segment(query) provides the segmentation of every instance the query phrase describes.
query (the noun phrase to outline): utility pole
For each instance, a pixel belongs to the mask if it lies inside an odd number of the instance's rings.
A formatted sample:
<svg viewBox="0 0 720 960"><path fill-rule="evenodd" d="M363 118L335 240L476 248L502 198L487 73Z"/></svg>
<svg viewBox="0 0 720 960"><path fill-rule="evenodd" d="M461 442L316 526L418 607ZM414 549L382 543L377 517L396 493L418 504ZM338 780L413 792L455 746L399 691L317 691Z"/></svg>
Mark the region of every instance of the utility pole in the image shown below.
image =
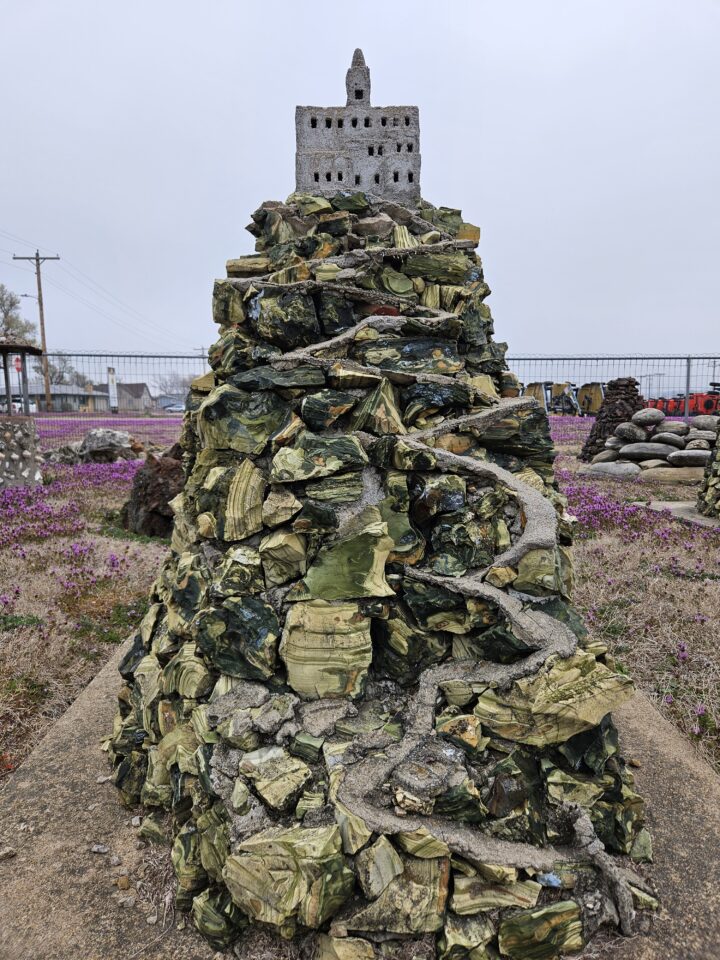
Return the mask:
<svg viewBox="0 0 720 960"><path fill-rule="evenodd" d="M44 316L44 310L41 279L41 264L48 260L60 260L59 255L40 257L38 249L33 257L12 255L14 260L24 260L34 262L37 282L38 300L42 355L42 367L44 382L46 406L47 413L52 411L52 400L50 388L50 383Z"/></svg>

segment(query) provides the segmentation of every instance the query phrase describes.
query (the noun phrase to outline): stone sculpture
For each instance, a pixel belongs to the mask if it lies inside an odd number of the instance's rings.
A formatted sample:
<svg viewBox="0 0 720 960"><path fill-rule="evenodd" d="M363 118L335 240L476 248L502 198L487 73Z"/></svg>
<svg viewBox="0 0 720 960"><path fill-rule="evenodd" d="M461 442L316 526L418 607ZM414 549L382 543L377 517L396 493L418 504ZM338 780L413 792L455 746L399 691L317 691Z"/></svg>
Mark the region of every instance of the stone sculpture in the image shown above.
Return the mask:
<svg viewBox="0 0 720 960"><path fill-rule="evenodd" d="M420 197L420 178L419 115L417 106L372 107L370 103L370 75L361 50L356 49L346 79L347 102L345 107L324 107L300 106L296 107L296 190L301 193L331 196L342 190L363 190L394 201L416 203Z"/></svg>
<svg viewBox="0 0 720 960"><path fill-rule="evenodd" d="M481 262L475 252L480 233L455 210L420 202L413 207L358 191L327 196L298 192L283 203L266 201L251 217L257 253L228 261L228 279L216 281L212 309L221 335L210 351L211 374L193 383L183 435L186 485L175 499L171 551L153 588L150 607L122 663L119 709L108 747L124 803L146 805L142 836L171 840L178 905L216 948L225 948L256 923L284 938L302 937L315 960L398 957L409 941L431 938L438 958L551 958L580 949L604 923L632 933L638 906L656 906L646 882L628 863L652 856L641 802L609 713L631 695L631 683L604 664L605 646L590 640L570 602L572 521L555 486L548 420L532 398L517 397L518 383L504 363L506 345L495 341Z"/></svg>
<svg viewBox="0 0 720 960"><path fill-rule="evenodd" d="M605 389L604 399L579 456L580 461L589 461L606 450L605 442L613 436L616 427L625 422L630 420L633 415L643 409L644 401L638 389L638 381L631 377L623 377L608 382Z"/></svg>
<svg viewBox="0 0 720 960"><path fill-rule="evenodd" d="M284 937L305 929L318 931L317 956L374 957L384 938L436 934L441 957L550 957L580 947L603 922L633 928L633 900L648 897L643 881L614 862L611 853L647 856L642 801L620 756L609 712L630 695L630 682L603 665L603 647L591 644L571 606L570 519L554 486L547 418L531 398L502 398L514 385L493 332L481 264L458 212L423 204L417 211L357 194L330 199L300 195L261 207L252 217L260 253L228 264L233 278L216 283L213 310L222 335L210 352L213 375L195 384L183 438L188 466L186 489L176 500L172 551L154 588L150 609L120 670L127 681L110 747L122 797L171 814L179 907L191 908L198 928L217 946L231 942L248 922L270 924ZM387 233L365 236L368 220ZM273 269L258 276L256 262L268 261Z"/></svg>

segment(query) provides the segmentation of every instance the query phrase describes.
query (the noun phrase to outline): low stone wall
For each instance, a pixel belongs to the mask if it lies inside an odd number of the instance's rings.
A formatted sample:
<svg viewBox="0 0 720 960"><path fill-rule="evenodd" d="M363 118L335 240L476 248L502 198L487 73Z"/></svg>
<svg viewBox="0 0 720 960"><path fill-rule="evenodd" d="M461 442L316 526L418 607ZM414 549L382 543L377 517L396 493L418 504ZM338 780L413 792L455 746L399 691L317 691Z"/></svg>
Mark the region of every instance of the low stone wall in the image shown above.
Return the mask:
<svg viewBox="0 0 720 960"><path fill-rule="evenodd" d="M37 484L42 481L40 466L42 459L38 451L38 439L35 422L32 417L0 417L0 490L14 486Z"/></svg>
<svg viewBox="0 0 720 960"><path fill-rule="evenodd" d="M703 481L698 497L697 508L700 513L710 517L720 518L720 434L715 446L713 455L707 464Z"/></svg>
<svg viewBox="0 0 720 960"><path fill-rule="evenodd" d="M652 408L637 411L629 421L617 425L612 436L605 440L603 450L592 457L590 466L581 468L580 473L626 479L635 477L666 482L698 482L702 480L704 468L712 456L711 449L717 439L720 417L708 415L699 415L692 418L689 424L681 421L666 419L662 411Z"/></svg>

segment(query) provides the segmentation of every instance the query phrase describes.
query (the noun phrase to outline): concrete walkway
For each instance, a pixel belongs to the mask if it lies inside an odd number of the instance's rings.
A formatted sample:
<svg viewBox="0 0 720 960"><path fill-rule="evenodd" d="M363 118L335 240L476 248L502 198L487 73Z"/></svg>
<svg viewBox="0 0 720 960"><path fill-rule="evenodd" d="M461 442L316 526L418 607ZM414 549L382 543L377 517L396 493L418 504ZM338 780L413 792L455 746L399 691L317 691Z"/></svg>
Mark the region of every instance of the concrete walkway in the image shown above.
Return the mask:
<svg viewBox="0 0 720 960"><path fill-rule="evenodd" d="M713 518L705 516L699 513L697 509L695 500L688 501L654 501L645 505L650 509L657 512L669 511L675 519L685 522L713 528L720 528L720 518Z"/></svg>
<svg viewBox="0 0 720 960"><path fill-rule="evenodd" d="M141 858L128 812L120 806L112 784L96 782L109 771L98 742L110 728L118 684L116 669L119 652L57 723L0 793L0 848L12 846L17 856L0 862L0 960L210 960L216 954L192 931L147 924L150 905L121 906L115 879L127 869L132 883ZM641 762L636 774L638 788L648 801L650 826L655 847L654 879L662 895L663 907L651 937L614 941L601 955L619 960L711 960L720 956L720 778L695 756L689 742L640 695L615 715L622 734L625 755ZM93 843L108 846L108 854L90 853ZM120 856L122 864L111 867L111 855Z"/></svg>
<svg viewBox="0 0 720 960"><path fill-rule="evenodd" d="M146 919L153 906L138 899L136 907L121 906L118 901L132 892L120 892L114 882L125 869L132 875L143 859L136 847L136 831L130 824L131 813L120 805L113 784L96 782L109 774L108 763L98 744L111 728L119 682L117 670L121 649L60 719L0 792L0 849L9 845L17 851L15 858L0 862L0 960L177 960L211 960L215 952L191 930L163 929L161 916L153 926ZM94 843L109 847L107 855L89 852ZM112 855L122 858L119 867L110 866Z"/></svg>

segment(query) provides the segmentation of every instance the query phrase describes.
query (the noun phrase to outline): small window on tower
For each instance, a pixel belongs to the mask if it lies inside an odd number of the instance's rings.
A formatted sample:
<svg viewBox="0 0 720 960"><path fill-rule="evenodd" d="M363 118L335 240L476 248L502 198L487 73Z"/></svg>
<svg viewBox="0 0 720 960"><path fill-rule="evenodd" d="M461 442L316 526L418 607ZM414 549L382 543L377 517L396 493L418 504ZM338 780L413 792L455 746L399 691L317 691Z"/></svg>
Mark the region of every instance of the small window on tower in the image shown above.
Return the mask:
<svg viewBox="0 0 720 960"><path fill-rule="evenodd" d="M399 182L399 172L397 171L396 170L393 174L393 178L394 182Z"/></svg>
<svg viewBox="0 0 720 960"><path fill-rule="evenodd" d="M317 128L317 117L311 117L310 124L312 128Z"/></svg>
<svg viewBox="0 0 720 960"><path fill-rule="evenodd" d="M408 143L407 146L407 152L412 152L413 150L413 145L412 143Z"/></svg>
<svg viewBox="0 0 720 960"><path fill-rule="evenodd" d="M320 178L319 172L315 172L314 175L314 180L317 184L319 182Z"/></svg>
<svg viewBox="0 0 720 960"><path fill-rule="evenodd" d="M364 95L364 93L363 89L355 89L355 99L358 100L362 100Z"/></svg>
<svg viewBox="0 0 720 960"><path fill-rule="evenodd" d="M331 181L331 172L326 172L325 177L326 175L326 181Z"/></svg>
<svg viewBox="0 0 720 960"><path fill-rule="evenodd" d="M409 126L410 124L410 119L407 115L404 119L405 126Z"/></svg>
<svg viewBox="0 0 720 960"><path fill-rule="evenodd" d="M381 145L379 145L377 150L378 156L382 156L383 154L383 146Z"/></svg>
<svg viewBox="0 0 720 960"><path fill-rule="evenodd" d="M408 172L408 181L409 183L413 183L414 181L414 176L413 172Z"/></svg>
<svg viewBox="0 0 720 960"><path fill-rule="evenodd" d="M354 117L353 117L351 121L351 123L354 128L357 127L358 123L358 118Z"/></svg>
<svg viewBox="0 0 720 960"><path fill-rule="evenodd" d="M365 117L364 120L364 126L367 128L371 126L371 121L369 117Z"/></svg>
<svg viewBox="0 0 720 960"><path fill-rule="evenodd" d="M374 154L374 147L372 146L368 146L368 154L369 156L373 156Z"/></svg>
<svg viewBox="0 0 720 960"><path fill-rule="evenodd" d="M339 128L343 128L344 124L344 120L341 118L340 117L337 121L337 127Z"/></svg>
<svg viewBox="0 0 720 960"><path fill-rule="evenodd" d="M401 152L402 148L402 144L401 143L397 143L396 148L397 146L397 152Z"/></svg>
<svg viewBox="0 0 720 960"><path fill-rule="evenodd" d="M332 118L328 117L327 119L326 117L325 124L326 128L331 128L332 126Z"/></svg>
<svg viewBox="0 0 720 960"><path fill-rule="evenodd" d="M355 185L360 185L361 180L360 175L358 175L356 174L354 178Z"/></svg>
<svg viewBox="0 0 720 960"><path fill-rule="evenodd" d="M384 128L387 124L387 117L382 117L381 120L381 124Z"/></svg>
<svg viewBox="0 0 720 960"><path fill-rule="evenodd" d="M343 181L343 175L342 171L339 171L337 174L337 180L341 182Z"/></svg>
<svg viewBox="0 0 720 960"><path fill-rule="evenodd" d="M375 174L374 176L374 180L375 184L379 184L380 182L380 176L379 174Z"/></svg>

